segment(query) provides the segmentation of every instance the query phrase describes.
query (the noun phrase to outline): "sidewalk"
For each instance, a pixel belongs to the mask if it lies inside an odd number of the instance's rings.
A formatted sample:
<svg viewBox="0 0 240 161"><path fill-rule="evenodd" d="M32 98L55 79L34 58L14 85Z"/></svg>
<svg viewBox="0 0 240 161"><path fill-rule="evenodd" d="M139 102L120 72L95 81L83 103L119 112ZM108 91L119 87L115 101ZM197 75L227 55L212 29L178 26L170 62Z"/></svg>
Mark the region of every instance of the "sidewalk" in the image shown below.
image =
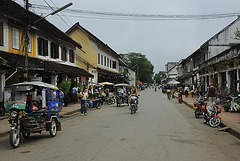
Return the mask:
<svg viewBox="0 0 240 161"><path fill-rule="evenodd" d="M240 139L240 113L238 112L225 112L223 108L222 107L222 111L219 115L222 119L222 127L229 127L228 132ZM186 99L185 95L183 95L183 102L190 107L193 108L194 101L195 103L198 98L199 98L198 95L194 95L193 98L190 94ZM220 105L219 105L220 107L222 106Z"/></svg>
<svg viewBox="0 0 240 161"><path fill-rule="evenodd" d="M80 104L72 104L70 105L66 106L68 107L63 107L63 111L59 113L60 115L60 121L63 118L65 118L73 115L77 113L78 112L80 112ZM4 137L4 136L8 135L10 129L10 125L8 121L7 116L4 116L0 117L0 137Z"/></svg>

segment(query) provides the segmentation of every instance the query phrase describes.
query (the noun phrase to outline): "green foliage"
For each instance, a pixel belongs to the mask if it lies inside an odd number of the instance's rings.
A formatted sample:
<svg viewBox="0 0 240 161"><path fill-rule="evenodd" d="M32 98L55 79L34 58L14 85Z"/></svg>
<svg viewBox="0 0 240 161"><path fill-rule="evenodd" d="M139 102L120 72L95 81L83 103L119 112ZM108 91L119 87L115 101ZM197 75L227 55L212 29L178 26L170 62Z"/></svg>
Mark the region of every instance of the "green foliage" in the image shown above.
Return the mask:
<svg viewBox="0 0 240 161"><path fill-rule="evenodd" d="M66 82L62 82L56 87L61 88L63 89L61 90L65 93L63 94L66 94L70 92L71 82L69 81L64 81Z"/></svg>
<svg viewBox="0 0 240 161"><path fill-rule="evenodd" d="M165 74L165 71L159 71L159 73L155 74L154 79L156 83L161 83L161 81L163 78Z"/></svg>
<svg viewBox="0 0 240 161"><path fill-rule="evenodd" d="M231 103L232 102L226 103L221 106L224 108L225 112L226 112L230 109Z"/></svg>
<svg viewBox="0 0 240 161"><path fill-rule="evenodd" d="M153 81L152 76L153 78L153 70L154 66L151 63L146 57L147 56L140 54L142 53L129 53L125 54L120 54L120 57L121 55L123 61L132 69L136 71L137 73L138 80L144 82L148 83L152 83Z"/></svg>

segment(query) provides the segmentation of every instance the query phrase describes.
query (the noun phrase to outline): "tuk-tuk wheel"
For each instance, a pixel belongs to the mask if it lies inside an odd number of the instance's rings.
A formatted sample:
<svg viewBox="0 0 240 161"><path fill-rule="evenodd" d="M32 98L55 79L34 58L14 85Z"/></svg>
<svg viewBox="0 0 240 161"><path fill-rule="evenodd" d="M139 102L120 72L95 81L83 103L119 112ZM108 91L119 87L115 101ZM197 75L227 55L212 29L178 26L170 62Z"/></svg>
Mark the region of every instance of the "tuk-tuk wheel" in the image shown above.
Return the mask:
<svg viewBox="0 0 240 161"><path fill-rule="evenodd" d="M20 137L21 139L20 134L18 131L19 130L13 129L15 130L10 130L10 143L13 148L17 148L18 147L20 143Z"/></svg>
<svg viewBox="0 0 240 161"><path fill-rule="evenodd" d="M50 136L53 137L55 137L57 134L57 127L56 120L54 119L52 119L51 123L51 127L49 133L50 131Z"/></svg>

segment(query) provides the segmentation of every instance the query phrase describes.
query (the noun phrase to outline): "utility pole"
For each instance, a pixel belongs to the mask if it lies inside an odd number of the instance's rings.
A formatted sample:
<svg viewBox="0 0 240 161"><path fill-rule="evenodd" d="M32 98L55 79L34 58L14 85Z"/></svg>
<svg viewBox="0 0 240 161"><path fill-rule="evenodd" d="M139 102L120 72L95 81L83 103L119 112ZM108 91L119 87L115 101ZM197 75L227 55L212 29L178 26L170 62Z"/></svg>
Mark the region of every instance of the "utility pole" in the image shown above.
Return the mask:
<svg viewBox="0 0 240 161"><path fill-rule="evenodd" d="M29 44L28 46L29 42L29 19L28 15L29 9L29 1L27 0L25 0L26 15L26 19L25 26L26 24L25 31L25 35L24 46L24 50L23 50L25 54L24 59L23 75L23 81L26 82L28 81L28 48Z"/></svg>
<svg viewBox="0 0 240 161"><path fill-rule="evenodd" d="M25 29L25 34L24 47L23 51L25 55L24 58L23 76L23 81L26 82L28 81L28 55L29 39L29 31L32 26L43 19L50 15L52 15L56 14L61 11L72 5L74 3L69 3L66 5L52 12L30 24L29 23L29 0L24 0L25 2L26 19L25 26L26 26Z"/></svg>

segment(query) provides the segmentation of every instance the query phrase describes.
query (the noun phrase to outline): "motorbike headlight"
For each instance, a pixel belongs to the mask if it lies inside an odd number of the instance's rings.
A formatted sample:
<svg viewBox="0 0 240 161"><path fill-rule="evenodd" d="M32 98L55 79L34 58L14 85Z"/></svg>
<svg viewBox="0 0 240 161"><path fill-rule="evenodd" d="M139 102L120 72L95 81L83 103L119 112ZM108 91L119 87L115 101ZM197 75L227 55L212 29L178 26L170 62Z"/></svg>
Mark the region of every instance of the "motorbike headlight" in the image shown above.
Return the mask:
<svg viewBox="0 0 240 161"><path fill-rule="evenodd" d="M16 117L18 113L16 111L12 111L11 113L11 117L14 118Z"/></svg>

